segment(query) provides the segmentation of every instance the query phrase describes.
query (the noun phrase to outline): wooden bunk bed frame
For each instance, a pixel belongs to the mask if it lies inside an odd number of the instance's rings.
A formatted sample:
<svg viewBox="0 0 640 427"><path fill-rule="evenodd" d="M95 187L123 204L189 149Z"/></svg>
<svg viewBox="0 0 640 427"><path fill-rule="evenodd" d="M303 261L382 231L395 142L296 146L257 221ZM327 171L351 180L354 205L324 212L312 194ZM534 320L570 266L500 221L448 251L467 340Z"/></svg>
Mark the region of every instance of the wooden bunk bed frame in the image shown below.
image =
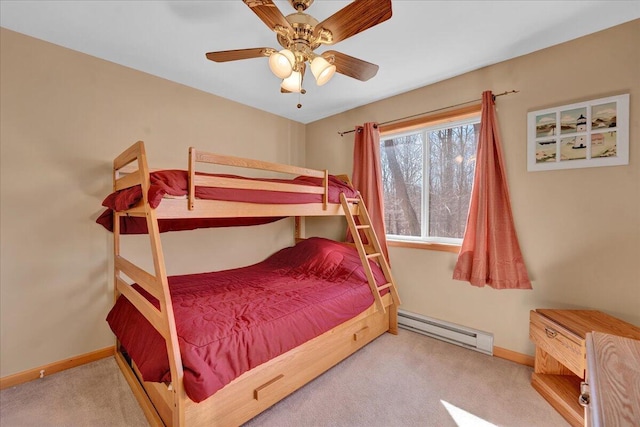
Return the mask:
<svg viewBox="0 0 640 427"><path fill-rule="evenodd" d="M341 203L329 203L328 198L328 172L208 153L189 148L189 190L187 199L164 199L156 209L151 208L148 199L150 175L143 141L138 141L113 160L113 191L141 185L143 198L137 205L125 211L114 212L114 277L115 297L125 296L165 339L172 381L168 384L143 381L135 365L117 342L115 358L151 425L188 426L230 426L242 424L332 367L385 332L397 333L397 310L400 300L387 262L383 257L364 204L360 199L348 199L341 193ZM364 266L375 301L366 311L329 331L245 373L202 402L194 404L184 391L182 363L157 219L286 216L345 216ZM288 205L262 204L195 199L195 185L323 194L323 202ZM153 275L120 256L120 219L122 215L146 217L154 268ZM196 175L196 164L200 162L323 178L323 188L309 186ZM388 282L382 286L376 286L369 263L370 259L378 262ZM130 282L134 282L159 300L159 310L132 287ZM296 221L296 239L302 238ZM363 244L362 233L369 243ZM389 292L381 295L382 290L389 288Z"/></svg>

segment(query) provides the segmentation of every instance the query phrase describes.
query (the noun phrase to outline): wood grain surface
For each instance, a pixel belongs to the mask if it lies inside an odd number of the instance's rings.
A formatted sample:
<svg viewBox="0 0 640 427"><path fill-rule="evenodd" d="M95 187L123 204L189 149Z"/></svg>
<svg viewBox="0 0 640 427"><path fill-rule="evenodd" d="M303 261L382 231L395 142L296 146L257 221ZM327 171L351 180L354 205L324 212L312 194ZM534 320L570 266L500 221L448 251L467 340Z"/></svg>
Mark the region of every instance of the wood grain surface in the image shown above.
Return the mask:
<svg viewBox="0 0 640 427"><path fill-rule="evenodd" d="M592 427L604 426L631 427L640 425L640 341L604 333L594 332L588 334L586 342L587 348L588 378L591 402L590 404Z"/></svg>

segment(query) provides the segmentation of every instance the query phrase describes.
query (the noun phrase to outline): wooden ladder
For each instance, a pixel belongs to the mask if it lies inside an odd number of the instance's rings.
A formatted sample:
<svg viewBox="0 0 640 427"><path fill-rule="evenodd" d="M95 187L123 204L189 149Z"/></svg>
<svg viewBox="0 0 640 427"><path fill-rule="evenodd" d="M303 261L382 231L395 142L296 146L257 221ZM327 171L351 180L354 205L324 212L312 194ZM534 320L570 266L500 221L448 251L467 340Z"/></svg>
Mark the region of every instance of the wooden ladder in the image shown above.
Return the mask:
<svg viewBox="0 0 640 427"><path fill-rule="evenodd" d="M374 298L377 309L386 312L382 299L381 292L388 289L396 306L400 305L400 298L387 261L382 251L377 237L364 202L360 197L356 198L347 198L343 192L340 196L341 203L347 219L348 226L359 254L362 263ZM385 284L378 286L375 280L374 275L369 260L374 260L380 267L386 280ZM357 215L353 214L349 203L357 203ZM364 244L360 232L362 231L366 237L368 244Z"/></svg>

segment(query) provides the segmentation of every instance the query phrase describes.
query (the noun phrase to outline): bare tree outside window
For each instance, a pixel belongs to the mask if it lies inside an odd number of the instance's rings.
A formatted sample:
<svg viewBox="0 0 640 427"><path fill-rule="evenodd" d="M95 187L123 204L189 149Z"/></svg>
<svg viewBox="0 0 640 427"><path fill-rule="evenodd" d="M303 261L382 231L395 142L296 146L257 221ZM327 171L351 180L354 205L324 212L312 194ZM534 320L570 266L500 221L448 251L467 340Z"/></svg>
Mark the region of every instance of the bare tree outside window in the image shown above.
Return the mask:
<svg viewBox="0 0 640 427"><path fill-rule="evenodd" d="M424 143L423 134L412 134L391 139L382 138L381 156L384 196L385 224L388 234L395 235L421 237L421 228L423 181L423 149Z"/></svg>
<svg viewBox="0 0 640 427"><path fill-rule="evenodd" d="M450 123L448 127L426 128L407 133L383 136L381 140L381 155L385 209L385 223L389 237L399 239L452 242L463 238L473 181L477 140L479 129L479 118L470 121Z"/></svg>

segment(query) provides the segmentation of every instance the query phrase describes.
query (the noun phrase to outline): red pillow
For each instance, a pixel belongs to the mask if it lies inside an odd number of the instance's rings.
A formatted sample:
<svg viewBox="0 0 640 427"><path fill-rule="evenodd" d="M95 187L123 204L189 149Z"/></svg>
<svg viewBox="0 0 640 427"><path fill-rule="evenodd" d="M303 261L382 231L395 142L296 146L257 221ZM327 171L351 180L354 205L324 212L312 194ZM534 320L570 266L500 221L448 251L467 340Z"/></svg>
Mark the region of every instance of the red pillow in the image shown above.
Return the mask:
<svg viewBox="0 0 640 427"><path fill-rule="evenodd" d="M137 185L137 186L121 190L110 194L103 200L102 205L113 210L118 211L127 210L136 204L142 197L141 185Z"/></svg>
<svg viewBox="0 0 640 427"><path fill-rule="evenodd" d="M163 170L150 173L150 186L148 195L149 203L152 208L156 208L166 194L174 196L183 196L187 194L188 182L187 172L180 170ZM141 185L135 186L112 193L104 199L102 205L113 210L118 211L126 210L134 206L142 197Z"/></svg>

